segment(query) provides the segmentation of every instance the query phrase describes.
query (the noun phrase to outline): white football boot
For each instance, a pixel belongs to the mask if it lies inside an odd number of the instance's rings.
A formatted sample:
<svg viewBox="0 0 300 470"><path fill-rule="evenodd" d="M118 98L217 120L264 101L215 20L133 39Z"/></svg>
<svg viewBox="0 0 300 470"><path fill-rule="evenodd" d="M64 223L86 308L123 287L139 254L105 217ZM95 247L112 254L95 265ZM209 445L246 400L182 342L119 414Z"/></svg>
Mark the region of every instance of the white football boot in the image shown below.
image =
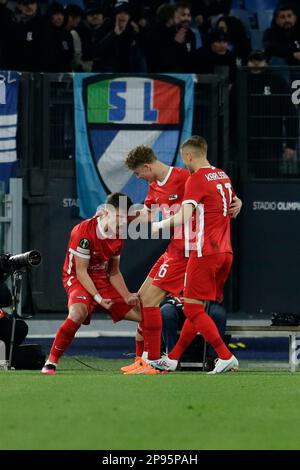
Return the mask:
<svg viewBox="0 0 300 470"><path fill-rule="evenodd" d="M223 360L219 358L216 362L215 368L211 371L207 373L210 374L216 374L223 373L232 370L238 371L239 363L237 359L233 354L228 360Z"/></svg>
<svg viewBox="0 0 300 470"><path fill-rule="evenodd" d="M178 363L178 361L174 359L170 359L167 355L163 355L160 359L153 361L149 361L152 367L157 368L155 369L170 371L175 371L177 367Z"/></svg>

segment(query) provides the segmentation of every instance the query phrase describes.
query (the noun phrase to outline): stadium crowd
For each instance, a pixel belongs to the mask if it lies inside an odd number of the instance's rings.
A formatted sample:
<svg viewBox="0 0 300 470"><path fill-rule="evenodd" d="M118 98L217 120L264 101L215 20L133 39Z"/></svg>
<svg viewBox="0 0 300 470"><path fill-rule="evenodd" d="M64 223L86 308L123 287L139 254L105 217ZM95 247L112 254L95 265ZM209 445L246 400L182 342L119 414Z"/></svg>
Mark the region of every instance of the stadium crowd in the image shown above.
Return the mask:
<svg viewBox="0 0 300 470"><path fill-rule="evenodd" d="M257 41L254 45L250 30L240 13L246 10L232 8L236 2L229 0L191 0L187 2L167 0L84 0L74 0L74 3L64 4L58 2L46 3L39 0L18 0L14 3L0 0L0 69L24 71L60 72L83 71L108 72L163 72L212 73L215 66L228 66L230 83L234 81L236 65L246 65L248 56L252 48L258 48ZM261 44L271 64L300 64L300 28L298 19L299 11L298 1L289 3L274 0L275 11L271 24L263 33Z"/></svg>

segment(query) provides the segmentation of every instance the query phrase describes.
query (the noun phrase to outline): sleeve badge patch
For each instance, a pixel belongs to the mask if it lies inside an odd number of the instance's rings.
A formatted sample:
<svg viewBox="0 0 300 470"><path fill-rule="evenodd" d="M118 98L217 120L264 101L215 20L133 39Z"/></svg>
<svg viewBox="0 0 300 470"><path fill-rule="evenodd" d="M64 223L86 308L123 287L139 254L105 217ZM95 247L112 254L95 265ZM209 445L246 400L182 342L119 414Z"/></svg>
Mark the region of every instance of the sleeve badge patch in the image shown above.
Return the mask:
<svg viewBox="0 0 300 470"><path fill-rule="evenodd" d="M84 238L80 240L79 245L82 248L87 249L90 245L90 241L88 239Z"/></svg>

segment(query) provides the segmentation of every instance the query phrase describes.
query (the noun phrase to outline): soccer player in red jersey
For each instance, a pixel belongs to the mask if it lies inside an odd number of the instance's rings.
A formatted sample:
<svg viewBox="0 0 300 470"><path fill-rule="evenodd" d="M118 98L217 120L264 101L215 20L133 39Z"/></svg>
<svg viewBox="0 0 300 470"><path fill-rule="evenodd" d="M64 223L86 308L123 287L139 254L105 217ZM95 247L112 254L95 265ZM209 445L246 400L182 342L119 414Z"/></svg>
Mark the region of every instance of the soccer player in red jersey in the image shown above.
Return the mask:
<svg viewBox="0 0 300 470"><path fill-rule="evenodd" d="M122 236L122 230L127 223L128 208L133 205L129 197L121 193L113 193L107 197L106 203L102 208L100 214L90 219L85 220L73 228L69 241L67 252L63 268L63 284L68 296L68 317L58 330L51 349L49 357L41 371L45 374L55 374L59 359L72 341L81 324L89 324L94 310L100 306L108 311L114 323L123 319L137 321L141 321L141 315L138 308L139 300L138 295L129 292L119 268L120 255L123 243Z"/></svg>
<svg viewBox="0 0 300 470"><path fill-rule="evenodd" d="M184 256L181 236L173 236L165 253L159 258L150 271L148 276L139 291L143 321L138 328L136 342L137 346L136 351L137 357L134 365L121 369L125 372L136 373L152 373L152 368L150 364L140 359L144 348L147 353L147 358L150 362L160 358L160 352L162 321L159 307L160 303L169 292L177 296L182 288L187 260ZM168 217L180 210L185 184L189 176L188 170L169 166L158 160L151 147L140 145L129 152L126 162L127 167L139 178L144 179L150 183L148 193L144 203L144 210L140 215L140 219L145 221L150 220L158 207L162 213L163 217Z"/></svg>
<svg viewBox="0 0 300 470"><path fill-rule="evenodd" d="M185 252L183 228L177 227L166 251L156 262L149 273L139 292L142 304L143 322L138 326L136 341L136 360L134 364L121 369L126 373L151 373L152 368L149 362L155 365L155 361L159 360L160 352L162 322L159 305L168 293L178 296L182 292L186 267L188 259ZM151 148L147 146L141 145L132 150L127 157L126 166L133 171L138 178L144 179L150 183L148 194L144 202L145 206L146 220L151 219L151 214L155 211L155 207L160 209L164 218L168 218L180 210L183 198L185 185L190 175L187 169L171 167L159 161ZM235 217L239 211L242 203L237 197L230 208L231 215ZM187 323L184 328L191 343L197 332L191 324ZM147 362L140 359L144 349L148 353Z"/></svg>
<svg viewBox="0 0 300 470"><path fill-rule="evenodd" d="M184 222L185 230L190 232L185 249L188 258L184 290L184 312L187 318L194 327L215 350L219 357L214 370L210 373L215 374L238 368L238 362L225 345L214 322L205 311L206 301L223 301L223 288L231 269L233 256L230 233L230 217L229 210L234 194L230 179L225 172L212 166L207 159L207 143L201 136L193 136L184 142L181 147L182 159L192 173L186 184L181 208L179 212L170 218L153 224L153 234L162 229L179 226ZM170 359L174 359L173 350L170 354ZM162 366L163 360L158 365Z"/></svg>

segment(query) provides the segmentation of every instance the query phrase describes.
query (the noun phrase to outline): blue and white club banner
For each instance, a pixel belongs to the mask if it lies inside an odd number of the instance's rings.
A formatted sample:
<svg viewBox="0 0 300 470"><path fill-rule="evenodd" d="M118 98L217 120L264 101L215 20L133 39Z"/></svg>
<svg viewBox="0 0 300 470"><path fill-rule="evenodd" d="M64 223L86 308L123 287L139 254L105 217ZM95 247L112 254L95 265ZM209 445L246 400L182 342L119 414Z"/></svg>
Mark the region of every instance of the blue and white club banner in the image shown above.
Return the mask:
<svg viewBox="0 0 300 470"><path fill-rule="evenodd" d="M16 139L17 127L18 97L20 74L16 72L4 71L0 71L0 181L4 182L5 186L5 191L7 192L9 188L9 179L16 176L17 158Z"/></svg>
<svg viewBox="0 0 300 470"><path fill-rule="evenodd" d="M180 144L191 135L193 114L194 81L192 75L141 75L137 76L123 75L74 74L74 81L77 190L80 208L80 214L84 219L93 216L97 208L110 192L123 192L129 195L135 203L143 202L147 193L148 184L144 181L138 180L124 164L130 149L142 144L151 146L159 160L169 165L182 166L179 150Z"/></svg>

